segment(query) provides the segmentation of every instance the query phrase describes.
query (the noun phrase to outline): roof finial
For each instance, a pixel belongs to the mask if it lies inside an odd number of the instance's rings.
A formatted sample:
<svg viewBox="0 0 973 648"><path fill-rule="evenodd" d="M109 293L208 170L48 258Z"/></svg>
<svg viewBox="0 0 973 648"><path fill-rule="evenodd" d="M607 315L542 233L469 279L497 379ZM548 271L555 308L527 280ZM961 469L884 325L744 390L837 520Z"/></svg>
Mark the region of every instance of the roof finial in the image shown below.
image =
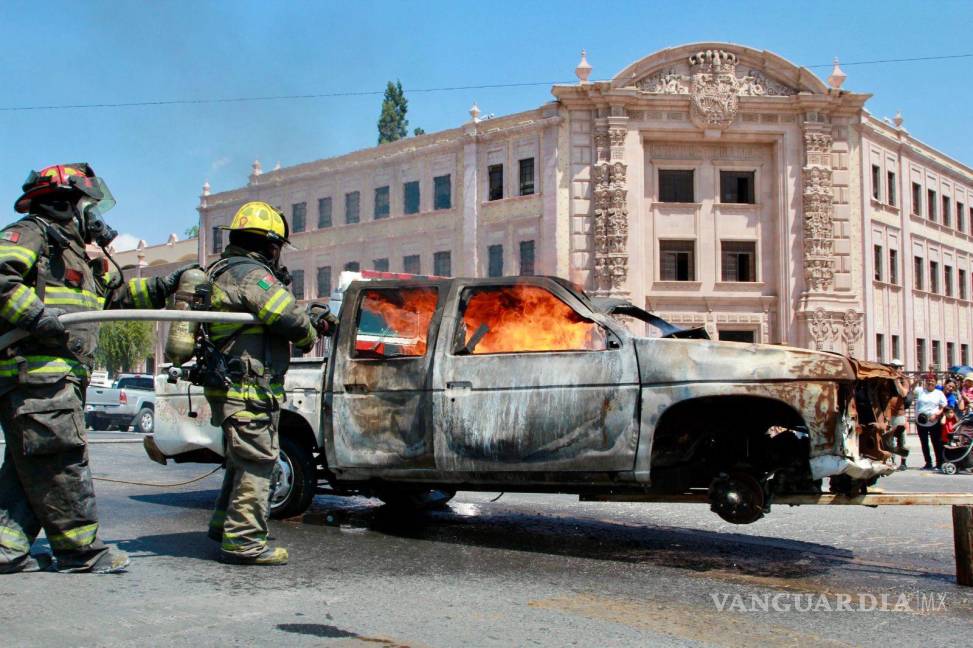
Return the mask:
<svg viewBox="0 0 973 648"><path fill-rule="evenodd" d="M475 100L469 110L469 114L470 114L473 122L475 123L479 122L480 110Z"/></svg>
<svg viewBox="0 0 973 648"><path fill-rule="evenodd" d="M586 50L582 48L581 59L575 70L577 76L579 80L579 84L584 85L589 83L589 78L592 70L592 66L588 62L586 58Z"/></svg>
<svg viewBox="0 0 973 648"><path fill-rule="evenodd" d="M262 174L262 166L259 159L255 159L252 165L252 171L251 176L258 176Z"/></svg>
<svg viewBox="0 0 973 648"><path fill-rule="evenodd" d="M893 124L894 122L895 127L901 129L904 122L904 119L900 110L898 110L895 115L893 119Z"/></svg>
<svg viewBox="0 0 973 648"><path fill-rule="evenodd" d="M839 91L847 76L840 67L838 57L835 57L832 73L827 80L832 89Z"/></svg>
<svg viewBox="0 0 973 648"><path fill-rule="evenodd" d="M207 180L206 182L205 180L203 187L202 185L202 196L209 196L211 191L211 187Z"/></svg>

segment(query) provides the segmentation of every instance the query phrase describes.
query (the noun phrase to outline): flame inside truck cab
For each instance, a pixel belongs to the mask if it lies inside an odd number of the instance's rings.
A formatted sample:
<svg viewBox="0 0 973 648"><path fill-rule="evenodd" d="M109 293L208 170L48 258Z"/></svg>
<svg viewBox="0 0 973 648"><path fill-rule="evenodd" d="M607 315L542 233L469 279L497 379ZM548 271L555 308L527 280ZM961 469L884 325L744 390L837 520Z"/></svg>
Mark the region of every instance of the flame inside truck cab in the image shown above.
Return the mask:
<svg viewBox="0 0 973 648"><path fill-rule="evenodd" d="M463 323L465 327L465 352L476 354L581 350L593 351L606 349L606 333L596 324L583 318L569 306L544 288L528 285L468 289L464 301Z"/></svg>

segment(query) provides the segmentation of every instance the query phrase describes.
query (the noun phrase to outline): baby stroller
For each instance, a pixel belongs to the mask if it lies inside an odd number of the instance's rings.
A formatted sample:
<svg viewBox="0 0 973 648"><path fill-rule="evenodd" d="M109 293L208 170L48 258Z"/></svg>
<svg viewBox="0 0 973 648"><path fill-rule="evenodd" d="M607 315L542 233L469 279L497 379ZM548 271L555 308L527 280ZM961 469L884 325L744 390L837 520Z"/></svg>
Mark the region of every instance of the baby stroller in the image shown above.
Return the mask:
<svg viewBox="0 0 973 648"><path fill-rule="evenodd" d="M967 415L945 441L943 448L943 462L941 466L943 473L950 475L956 474L959 470L967 470L973 468L973 419L973 415Z"/></svg>

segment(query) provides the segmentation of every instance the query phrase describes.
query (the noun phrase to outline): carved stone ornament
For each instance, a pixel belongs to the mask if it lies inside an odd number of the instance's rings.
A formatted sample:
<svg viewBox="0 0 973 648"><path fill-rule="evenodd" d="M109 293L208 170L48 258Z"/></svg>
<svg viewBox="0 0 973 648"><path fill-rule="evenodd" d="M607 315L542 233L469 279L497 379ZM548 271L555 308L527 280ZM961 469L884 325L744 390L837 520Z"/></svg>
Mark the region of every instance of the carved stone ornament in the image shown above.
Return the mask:
<svg viewBox="0 0 973 648"><path fill-rule="evenodd" d="M804 227L805 279L806 290L824 293L832 288L834 280L833 240L834 236L833 208L834 193L831 163L832 136L828 133L808 129L804 134L806 163L802 170Z"/></svg>
<svg viewBox="0 0 973 648"><path fill-rule="evenodd" d="M853 309L842 312L829 311L823 308L817 308L807 321L809 334L816 350L838 351L853 355L857 352L858 343L863 339L863 314Z"/></svg>
<svg viewBox="0 0 973 648"><path fill-rule="evenodd" d="M704 127L725 127L732 123L738 111L738 97L775 96L791 96L797 94L797 90L769 79L763 72L750 68L745 75L737 76L738 57L734 53L724 50L705 50L691 55L688 59L687 75L674 66L636 82L635 86L641 91L652 94L690 95L693 120Z"/></svg>
<svg viewBox="0 0 973 648"><path fill-rule="evenodd" d="M627 167L622 161L616 161L612 163L598 163L593 166L594 229L594 271L595 284L593 292L598 295L620 294L624 289L628 274L627 240L628 232L627 195L626 183Z"/></svg>

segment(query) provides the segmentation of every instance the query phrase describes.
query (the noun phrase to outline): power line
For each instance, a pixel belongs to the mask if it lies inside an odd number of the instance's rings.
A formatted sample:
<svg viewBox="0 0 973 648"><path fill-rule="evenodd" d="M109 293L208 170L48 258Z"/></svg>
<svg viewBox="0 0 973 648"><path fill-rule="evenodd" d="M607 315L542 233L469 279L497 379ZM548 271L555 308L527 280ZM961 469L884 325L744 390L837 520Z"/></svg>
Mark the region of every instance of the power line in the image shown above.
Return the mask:
<svg viewBox="0 0 973 648"><path fill-rule="evenodd" d="M51 110L89 109L185 105L195 105L241 103L268 101L298 100L379 95L384 94L384 90L376 91L350 91L294 95L279 95L244 97L183 99L83 104L68 104L0 107L0 112L17 112ZM445 92L465 90L491 89L520 87L543 86L572 83L572 81L545 81L543 82L530 82L451 86L431 88L405 89L406 94ZM846 67L862 65L897 63L973 58L973 53L961 54L846 62L841 62L841 66ZM833 63L803 66L809 68L831 68Z"/></svg>

